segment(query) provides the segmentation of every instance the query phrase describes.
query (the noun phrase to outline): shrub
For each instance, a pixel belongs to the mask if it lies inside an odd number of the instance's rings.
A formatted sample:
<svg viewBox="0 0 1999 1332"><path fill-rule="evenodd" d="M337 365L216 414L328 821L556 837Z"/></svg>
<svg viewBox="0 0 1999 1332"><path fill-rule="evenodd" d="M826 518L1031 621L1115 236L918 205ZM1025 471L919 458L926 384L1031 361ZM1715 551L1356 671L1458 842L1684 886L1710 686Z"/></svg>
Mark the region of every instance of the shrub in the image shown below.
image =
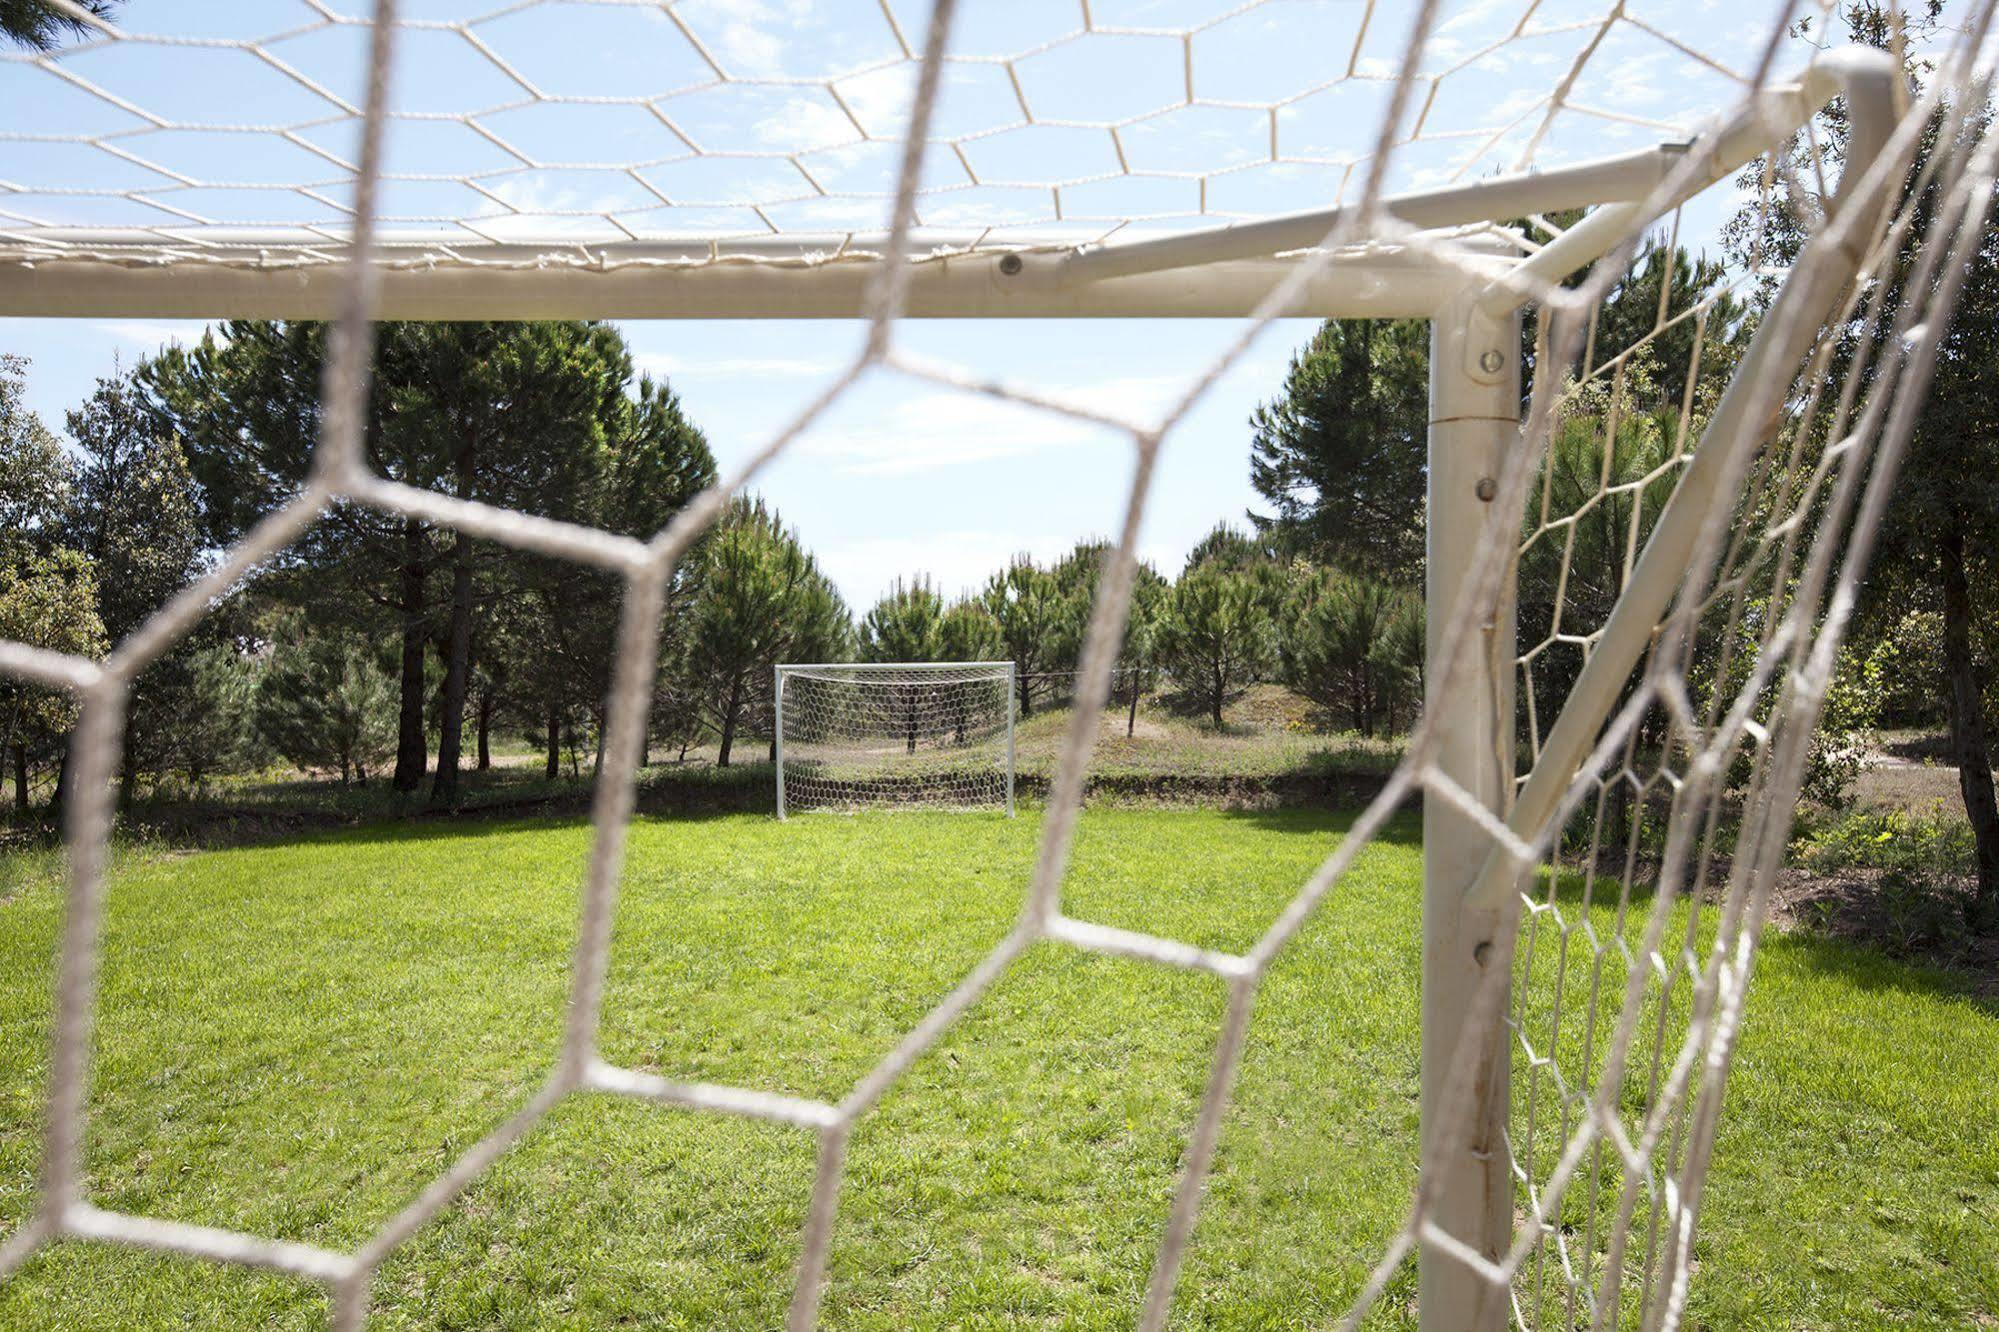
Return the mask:
<svg viewBox="0 0 1999 1332"><path fill-rule="evenodd" d="M1973 842L1969 824L1937 805L1924 812L1887 811L1849 814L1808 831L1794 846L1793 862L1816 874L1846 869L1877 869L1917 879L1933 879L1969 874L1973 864Z"/></svg>

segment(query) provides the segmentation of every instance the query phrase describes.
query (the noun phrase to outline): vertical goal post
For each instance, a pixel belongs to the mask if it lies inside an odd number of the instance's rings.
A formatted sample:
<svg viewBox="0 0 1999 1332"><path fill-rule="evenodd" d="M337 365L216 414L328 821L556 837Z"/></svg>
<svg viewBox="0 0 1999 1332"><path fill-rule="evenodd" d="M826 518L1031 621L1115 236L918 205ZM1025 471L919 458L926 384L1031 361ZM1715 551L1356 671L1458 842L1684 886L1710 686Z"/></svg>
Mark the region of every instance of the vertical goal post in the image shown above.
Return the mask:
<svg viewBox="0 0 1999 1332"><path fill-rule="evenodd" d="M790 1125L815 1134L819 1152L787 1314L797 1332L816 1324L853 1126L1028 949L1043 941L1208 974L1227 986L1226 1011L1138 1319L1149 1332L1170 1316L1263 975L1405 802L1424 803L1419 1182L1340 1325L1358 1327L1413 1255L1424 1332L1632 1324L1668 1332L1686 1317L1695 1225L1754 953L1840 638L1973 243L1989 221L1999 145L1964 109L1985 91L1990 0L1975 0L1928 90L1914 95L1895 56L1862 47L1817 52L1794 81L1775 77L1788 8L1760 51L1707 54L1610 4L1537 114L1492 133L1525 138L1516 170L1401 192L1388 187L1395 152L1452 141L1422 128L1445 73L1425 72L1442 5L1419 6L1368 152L1336 165L1335 206L1217 221L1202 174L1200 222L1148 235L1131 217L1060 240L1004 225L926 226L925 149L969 163L978 136L932 129L957 5L937 0L921 33L880 7L912 91L898 146L895 182L869 230L821 234L771 221L687 238L621 215L545 218L524 237L485 218L377 219L392 54L409 30L460 38L507 71L532 106L561 101L500 60L475 21L399 21L394 0L378 0L371 20L312 4L313 27L370 26L365 85L347 98L250 40L200 39L277 69L362 130L351 172L352 215L336 223L224 223L195 211L205 180L82 194L172 213L155 224L56 225L32 213L36 193L0 171L0 316L334 319L314 465L300 492L101 662L0 641L0 673L72 694L81 703L44 1159L33 1212L0 1248L0 1281L50 1243L82 1237L277 1269L326 1286L338 1330L362 1326L379 1265L567 1096L590 1091ZM562 1040L548 1082L353 1252L124 1214L95 1205L83 1164L111 803L132 681L234 585L336 503L361 505L608 571L624 583L613 678ZM1018 922L843 1097L821 1100L610 1067L596 1047L612 926L666 592L676 563L737 493L873 371L1121 430L1133 445L1133 485L1104 569ZM1070 917L1062 893L1087 770L1110 689L1153 468L1164 441L1273 318L1429 319L1425 709L1384 788L1250 947L1234 954ZM656 535L626 537L445 496L373 471L363 443L373 319L860 318L866 343L800 413ZM1014 807L1016 676L1012 662L778 665L772 683L777 812L881 803ZM901 318L1233 317L1243 331L1164 415L1135 421L1065 395L910 356L894 342ZM1803 191L1837 165L1838 190L1799 209L1807 242L1765 277L1779 290L1741 346L1730 344L1720 295L1675 308L1667 279L1650 323L1601 348L1597 315L1654 230L1761 158L1765 190ZM1691 139L1634 113L1601 118L1657 145L1592 161L1534 152L1603 41L1634 26L1740 94ZM52 0L95 45L179 51L187 41L128 31L72 0ZM721 84L792 88L814 79L732 75L671 4L659 6ZM136 104L65 69L60 51L7 59L129 113ZM1835 98L1844 102L1844 159L1830 165L1809 126ZM58 140L132 160L146 145L94 131ZM442 179L536 221L470 168ZM1201 28L1172 43L1191 107ZM1669 375L1684 383L1677 410L1640 397ZM1533 319L1534 382L1523 404L1522 326ZM326 207L346 193L313 179L292 190ZM1286 105L1271 101L1266 130L1275 166ZM644 105L702 157L663 99ZM800 151L784 160L836 204ZM1914 274L1895 268L1912 236L1923 244ZM631 164L662 210L683 206ZM1005 68L1029 123L1030 98L1009 56ZM133 135L189 127L155 113ZM1919 161L1928 129L1948 146Z"/></svg>

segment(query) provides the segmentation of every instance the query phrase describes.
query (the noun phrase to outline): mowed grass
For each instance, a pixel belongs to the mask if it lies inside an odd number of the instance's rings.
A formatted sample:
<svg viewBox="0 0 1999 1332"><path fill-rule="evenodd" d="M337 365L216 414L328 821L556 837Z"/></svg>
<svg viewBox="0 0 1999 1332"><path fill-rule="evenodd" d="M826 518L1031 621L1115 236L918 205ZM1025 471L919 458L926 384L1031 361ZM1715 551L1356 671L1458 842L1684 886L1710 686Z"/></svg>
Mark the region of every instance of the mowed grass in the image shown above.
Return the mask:
<svg viewBox="0 0 1999 1332"><path fill-rule="evenodd" d="M93 1199L106 1207L350 1249L541 1084L558 1041L588 829L567 822L369 828L258 848L130 859L114 876L107 913L89 1161ZM1030 952L887 1096L854 1134L822 1321L834 1328L1129 1325L1135 1316L1212 1052L1223 996L1214 979L1047 945ZM1838 944L1779 938L1763 956L1705 1211L1691 1326L1973 1326L1999 1312L1999 1018L1947 978ZM630 1067L827 1099L840 1097L1002 936L1013 920L1035 848L1036 818L901 814L857 817L640 820L633 828L605 1008L605 1057ZM811 1177L814 1142L802 1131L591 1095L571 1099L384 1265L374 1287L377 1328L774 1327L781 1322ZM1266 982L1176 1313L1184 1326L1318 1327L1343 1311L1401 1221L1415 1180L1419 823L1396 822L1285 953ZM1341 836L1345 819L1304 811L1241 814L1104 809L1085 814L1066 900L1075 915L1219 948L1245 949ZM318 1327L326 1310L317 1288L279 1276L71 1241L47 1251L0 1289L0 1327ZM38 1152L59 892L27 872L0 910L0 1234L27 1213ZM1409 1324L1415 1275L1405 1267L1379 1309L1379 1326Z"/></svg>

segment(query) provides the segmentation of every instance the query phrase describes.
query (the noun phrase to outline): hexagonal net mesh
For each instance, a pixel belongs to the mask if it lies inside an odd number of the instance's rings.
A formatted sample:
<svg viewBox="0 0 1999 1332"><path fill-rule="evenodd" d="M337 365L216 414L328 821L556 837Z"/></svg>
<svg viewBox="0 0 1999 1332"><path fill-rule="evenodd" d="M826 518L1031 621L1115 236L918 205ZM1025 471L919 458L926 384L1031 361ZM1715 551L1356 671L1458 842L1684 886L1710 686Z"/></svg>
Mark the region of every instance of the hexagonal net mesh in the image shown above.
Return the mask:
<svg viewBox="0 0 1999 1332"><path fill-rule="evenodd" d="M942 64L910 221L954 247L1091 241L1251 219L1550 164L1687 135L1756 81L1748 42L1670 4L1490 3L1437 12L1419 49L1408 46L1406 17L1387 6L1271 0L1062 0L969 9ZM923 5L910 0L774 9L735 0L412 0L396 23L402 77L392 91L373 216L377 244L410 263L571 263L660 252L693 259L757 256L759 240L806 235L829 257L885 227L918 76ZM136 7L122 24L72 0L50 0L81 28L60 50L7 54L14 96L39 114L0 132L12 145L0 237L19 254L313 265L337 261L354 240L370 9L358 0L282 0L250 7ZM1354 130L1388 122L1393 136L1379 142Z"/></svg>
<svg viewBox="0 0 1999 1332"><path fill-rule="evenodd" d="M1013 663L870 663L778 666L776 674L776 750L778 813L911 806L964 810L995 808L1013 812Z"/></svg>
<svg viewBox="0 0 1999 1332"><path fill-rule="evenodd" d="M366 19L329 0L300 0L296 36L366 37L341 77L312 74L278 36L135 37L69 0L50 0L86 32L78 45L11 65L130 119L121 129L5 131L6 143L105 155L173 182L39 185L10 173L1 287L15 310L58 290L147 312L182 269L329 270L337 312L315 468L305 489L101 662L0 642L0 670L78 696L67 899L39 1206L0 1250L0 1275L63 1236L91 1237L279 1269L326 1283L339 1327L362 1323L376 1266L567 1096L588 1089L794 1125L818 1135L819 1160L791 1299L792 1327L816 1323L852 1127L1033 943L1050 941L1218 976L1229 998L1138 1321L1158 1328L1172 1311L1261 979L1403 802L1425 800L1428 923L1422 1183L1343 1322L1366 1319L1405 1260L1419 1258L1429 1326L1678 1326L1746 987L1847 617L1993 189L1995 145L1983 116L1988 5L1974 5L1913 86L1892 53L1834 50L1780 81L1796 13L1786 4L1754 41L1716 30L1708 52L1669 6L1423 5L1401 26L1374 4L1336 11L1346 35L1332 43L1279 0L1130 32L1110 0L1058 7L1067 28L1020 48L977 26L954 47L956 5L939 0L918 29L884 0L882 58L841 74L739 66L788 47L744 5L616 3L560 6L577 25L642 18L692 60L685 97L816 97L857 161L883 146L888 189L849 195L815 169L817 120L780 121L810 141L736 153L660 89L560 91L498 29L558 6L519 2L489 17ZM353 1253L119 1213L92 1204L81 1165L110 805L129 681L223 593L337 501L371 506L616 573L625 591L561 1052L546 1085ZM1114 426L1133 441L1135 476L1098 592L1018 923L841 1101L824 1101L632 1072L603 1062L595 1038L667 583L675 563L736 492L875 367ZM1070 917L1062 890L1091 751L1113 676L1155 458L1190 409L1274 316L1389 312L1433 317L1429 705L1378 797L1249 950L1231 955ZM501 264L581 276L628 261L726 271L736 259L800 282L797 314L825 311L808 278L829 263L858 278L832 294L870 323L863 350L790 424L645 542L446 497L372 475L359 448L373 318L392 275ZM894 322L925 299L989 311L1024 265L980 261L973 289L926 288L924 272L993 245L1045 262L1041 297L1072 314L1106 313L1154 274L1247 312L1240 336L1159 419L1130 420L900 352ZM1003 133L950 120L973 73L1004 85L1004 122L1100 134L1117 166L1033 186L1057 222L1081 223L1090 186L1159 180L1188 186L1177 206L1121 205L1062 240L1027 234L972 192L1009 178L977 150ZM511 177L563 168L494 121L566 106L627 108L669 138L662 151L619 149L619 199L557 208ZM147 110L145 89L119 94L110 66L127 51L176 59L236 56L329 108L255 127ZM1033 64L1091 41L1143 37L1176 73L1168 110L1072 117L1040 107ZM1682 280L1667 233L1713 201L1701 192L1755 161L1749 264L1712 281ZM238 134L305 153L312 170L257 184L242 218L208 196L246 182L172 169L154 149L182 132ZM1141 131L1172 113L1219 109L1263 126L1255 153L1212 169L1146 166ZM390 97L386 73L405 45L474 58L503 86L496 109L418 109ZM732 155L783 166L790 196L730 203L727 219L657 168ZM817 223L811 205L865 198L881 233L778 255L730 240ZM431 124L469 133L502 160L434 172L397 160L396 135ZM1343 150L1301 148L1285 112L1331 92L1333 125L1363 129ZM1687 143L1572 166L1575 142L1684 134L1693 109L1719 113ZM1214 44L1269 20L1279 55L1208 62ZM919 233L957 197L977 214L966 237L935 247ZM100 200L117 216L101 225L36 211L36 200ZM896 117L872 122L854 84L874 78L907 102ZM410 205L408 184L469 190L478 207ZM1302 48L1319 74L1279 96L1254 92L1293 73ZM1122 243L1139 221L1194 225L1188 233ZM1319 211L1285 216L1287 165ZM642 248L684 224L698 239L684 251ZM416 286L404 298L452 313L448 289ZM228 289L281 304L298 283ZM788 312L777 280L750 313Z"/></svg>

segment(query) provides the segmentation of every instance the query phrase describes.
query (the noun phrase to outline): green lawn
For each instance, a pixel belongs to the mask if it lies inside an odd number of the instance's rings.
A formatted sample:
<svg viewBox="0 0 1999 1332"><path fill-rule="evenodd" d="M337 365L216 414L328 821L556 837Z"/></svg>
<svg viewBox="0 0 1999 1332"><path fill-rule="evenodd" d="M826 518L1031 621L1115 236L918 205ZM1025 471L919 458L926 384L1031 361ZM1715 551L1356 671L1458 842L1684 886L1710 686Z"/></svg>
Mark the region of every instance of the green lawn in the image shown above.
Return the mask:
<svg viewBox="0 0 1999 1332"><path fill-rule="evenodd" d="M348 1249L528 1095L545 1075L557 1036L587 829L565 823L397 824L238 850L131 857L113 881L106 930L90 1167L94 1199L115 1208ZM828 1327L1128 1326L1137 1307L1222 1007L1215 979L1045 945L1032 953L891 1092L855 1135L824 1313ZM1946 977L1839 944L1783 938L1762 959L1702 1228L1691 1327L1974 1327L1999 1315L1999 1020ZM1033 853L1035 819L904 814L851 818L642 820L634 827L606 1010L605 1055L624 1065L817 1097L837 1098L1007 930ZM805 1132L594 1096L570 1101L385 1266L375 1286L378 1328L770 1327L780 1322L810 1177L813 1144ZM1316 1327L1344 1308L1405 1210L1414 1175L1418 937L1416 822L1406 819L1368 853L1267 979L1179 1307L1187 1326ZM1067 903L1078 916L1233 950L1245 948L1337 839L1345 821L1324 814L1098 810L1085 815ZM318 1289L279 1277L71 1242L47 1252L0 1289L0 1327L318 1327L325 1313ZM59 897L37 863L17 863L0 905L0 1234L31 1205ZM1404 1325L1415 1285L1404 1270L1376 1321Z"/></svg>

